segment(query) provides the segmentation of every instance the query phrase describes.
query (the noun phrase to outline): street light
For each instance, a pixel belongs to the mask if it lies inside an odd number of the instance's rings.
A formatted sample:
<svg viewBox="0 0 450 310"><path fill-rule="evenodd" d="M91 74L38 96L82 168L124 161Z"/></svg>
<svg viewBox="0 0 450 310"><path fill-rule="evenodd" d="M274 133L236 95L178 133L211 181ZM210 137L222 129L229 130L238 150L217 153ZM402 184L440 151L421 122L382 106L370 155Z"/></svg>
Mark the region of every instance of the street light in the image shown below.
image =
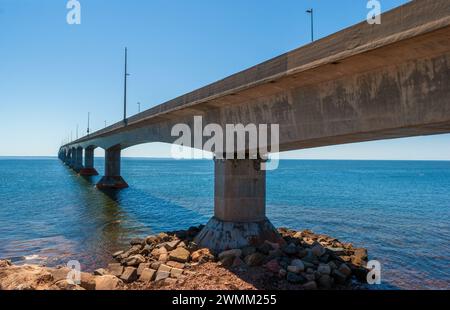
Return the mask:
<svg viewBox="0 0 450 310"><path fill-rule="evenodd" d="M141 103L139 102L137 102L138 108L138 113L140 113L140 107Z"/></svg>
<svg viewBox="0 0 450 310"><path fill-rule="evenodd" d="M314 13L313 8L306 10L306 14L307 13L311 15L311 42L314 42Z"/></svg>
<svg viewBox="0 0 450 310"><path fill-rule="evenodd" d="M90 131L90 112L88 112L88 116L87 131L87 135L89 135Z"/></svg>

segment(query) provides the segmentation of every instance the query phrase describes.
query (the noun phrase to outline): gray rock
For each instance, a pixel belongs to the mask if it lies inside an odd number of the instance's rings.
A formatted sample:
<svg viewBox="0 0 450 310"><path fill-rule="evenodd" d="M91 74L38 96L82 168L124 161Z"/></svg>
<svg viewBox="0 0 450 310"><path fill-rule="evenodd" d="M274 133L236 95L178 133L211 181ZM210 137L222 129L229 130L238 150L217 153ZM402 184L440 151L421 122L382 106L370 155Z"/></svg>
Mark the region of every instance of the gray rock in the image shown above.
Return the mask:
<svg viewBox="0 0 450 310"><path fill-rule="evenodd" d="M116 258L120 256L125 252L123 251L118 251L112 254L113 259L114 258Z"/></svg>
<svg viewBox="0 0 450 310"><path fill-rule="evenodd" d="M347 280L347 276L344 275L344 274L337 270L334 270L332 274L332 276L334 279L336 283L341 284L345 284L346 280Z"/></svg>
<svg viewBox="0 0 450 310"><path fill-rule="evenodd" d="M173 240L175 241L167 242L165 243L164 246L165 247L167 251L171 251L175 249L181 241L179 240Z"/></svg>
<svg viewBox="0 0 450 310"><path fill-rule="evenodd" d="M93 274L98 276L107 275L108 273L108 271L107 270L103 268L98 268L100 269L96 269L93 273Z"/></svg>
<svg viewBox="0 0 450 310"><path fill-rule="evenodd" d="M172 268L170 272L170 277L174 278L178 278L182 275L183 271L182 269L174 268Z"/></svg>
<svg viewBox="0 0 450 310"><path fill-rule="evenodd" d="M305 266L302 260L298 259L293 259L290 264L291 266L295 266L299 268L301 272L305 270Z"/></svg>
<svg viewBox="0 0 450 310"><path fill-rule="evenodd" d="M287 267L287 271L293 273L298 274L303 270L298 266L291 266L293 265Z"/></svg>
<svg viewBox="0 0 450 310"><path fill-rule="evenodd" d="M180 247L179 247L169 253L169 259L175 261L183 263L188 262L190 257L190 252L184 248Z"/></svg>
<svg viewBox="0 0 450 310"><path fill-rule="evenodd" d="M252 254L256 252L256 248L252 246L249 246L242 248L242 256L245 257Z"/></svg>
<svg viewBox="0 0 450 310"><path fill-rule="evenodd" d="M311 249L312 253L317 257L320 257L325 254L326 251L324 247L319 244L315 244Z"/></svg>
<svg viewBox="0 0 450 310"><path fill-rule="evenodd" d="M265 242L266 243L264 243L259 246L258 245L257 251L258 251L265 255L268 255L270 251L274 250L273 249L271 245Z"/></svg>
<svg viewBox="0 0 450 310"><path fill-rule="evenodd" d="M144 244L145 242L145 240L140 238L135 238L131 240L130 241L130 245L134 246L135 245L140 245L140 246Z"/></svg>
<svg viewBox="0 0 450 310"><path fill-rule="evenodd" d="M104 276L99 276L95 277L95 289L98 290L116 290L120 288L123 284L123 283L120 279L115 276L111 275L102 275Z"/></svg>
<svg viewBox="0 0 450 310"><path fill-rule="evenodd" d="M343 263L343 265L342 263L338 269L338 271L347 277L351 275L352 273L351 269L350 268L347 264Z"/></svg>
<svg viewBox="0 0 450 310"><path fill-rule="evenodd" d="M143 263L139 264L139 265L137 269L137 275L140 276L143 270L147 268L150 268L151 267L151 263Z"/></svg>
<svg viewBox="0 0 450 310"><path fill-rule="evenodd" d="M155 280L156 282L166 279L170 277L170 272L164 271L157 271Z"/></svg>

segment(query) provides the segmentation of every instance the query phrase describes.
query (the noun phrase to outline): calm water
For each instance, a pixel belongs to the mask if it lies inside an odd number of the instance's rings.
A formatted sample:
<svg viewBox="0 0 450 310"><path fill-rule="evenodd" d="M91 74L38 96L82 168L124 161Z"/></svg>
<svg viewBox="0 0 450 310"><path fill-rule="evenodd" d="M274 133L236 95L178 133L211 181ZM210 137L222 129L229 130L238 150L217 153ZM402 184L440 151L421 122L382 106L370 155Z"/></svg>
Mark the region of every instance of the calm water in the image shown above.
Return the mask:
<svg viewBox="0 0 450 310"><path fill-rule="evenodd" d="M77 176L56 159L16 159L1 158L0 166L0 257L12 259L17 262L37 262L52 265L64 263L72 259L78 259L87 270L108 263L112 251L123 248L131 237L144 236L160 231L180 229L206 222L213 213L213 161L184 161L124 159L122 165L123 175L131 187L113 196L108 196L94 188L96 177L89 181ZM370 258L380 260L383 268L381 288L425 288L450 289L450 162L328 161L282 161L278 170L268 174L267 189L268 216L276 226L285 226L295 229L311 229L369 249ZM102 159L96 159L96 165L101 175L103 164Z"/></svg>

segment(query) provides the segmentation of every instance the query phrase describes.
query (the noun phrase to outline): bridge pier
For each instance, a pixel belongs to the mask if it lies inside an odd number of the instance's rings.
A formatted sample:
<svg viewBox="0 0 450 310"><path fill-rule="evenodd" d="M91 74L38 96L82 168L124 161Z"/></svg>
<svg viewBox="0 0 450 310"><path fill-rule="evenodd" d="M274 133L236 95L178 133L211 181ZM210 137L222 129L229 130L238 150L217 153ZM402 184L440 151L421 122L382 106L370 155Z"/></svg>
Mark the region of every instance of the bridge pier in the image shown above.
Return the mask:
<svg viewBox="0 0 450 310"><path fill-rule="evenodd" d="M94 152L95 148L93 147L89 147L85 149L84 166L80 171L79 174L82 176L94 176L99 175L97 171L94 167Z"/></svg>
<svg viewBox="0 0 450 310"><path fill-rule="evenodd" d="M283 243L282 239L275 228L266 217L266 171L261 169L261 160L248 159L224 160L219 160L215 159L215 184L214 215L196 238L195 241L199 246L209 248L218 252L229 249L240 248L251 245L257 245L262 243L266 240L277 243Z"/></svg>
<svg viewBox="0 0 450 310"><path fill-rule="evenodd" d="M74 160L73 167L72 167L75 172L80 172L83 167L82 163L83 157L83 149L80 147L74 149Z"/></svg>
<svg viewBox="0 0 450 310"><path fill-rule="evenodd" d="M102 189L120 189L127 188L128 186L124 179L120 176L120 172L121 152L120 146L116 146L105 150L105 174L97 184L97 188Z"/></svg>

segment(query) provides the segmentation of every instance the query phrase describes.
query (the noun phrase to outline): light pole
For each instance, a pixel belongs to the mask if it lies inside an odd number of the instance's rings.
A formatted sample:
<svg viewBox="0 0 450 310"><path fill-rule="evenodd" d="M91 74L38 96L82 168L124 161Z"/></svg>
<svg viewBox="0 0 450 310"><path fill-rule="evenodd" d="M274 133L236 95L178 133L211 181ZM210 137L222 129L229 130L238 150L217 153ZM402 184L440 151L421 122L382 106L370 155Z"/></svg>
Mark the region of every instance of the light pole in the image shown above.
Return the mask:
<svg viewBox="0 0 450 310"><path fill-rule="evenodd" d="M76 139L78 139L78 129L79 127L77 123L76 128Z"/></svg>
<svg viewBox="0 0 450 310"><path fill-rule="evenodd" d="M126 111L127 99L127 78L129 75L127 69L127 49L125 46L125 64L124 81L124 113L123 120L125 125L127 125Z"/></svg>
<svg viewBox="0 0 450 310"><path fill-rule="evenodd" d="M87 131L87 135L89 135L90 131L90 112L88 112L88 116Z"/></svg>
<svg viewBox="0 0 450 310"><path fill-rule="evenodd" d="M106 129L107 124L106 119L104 122L104 126Z"/></svg>
<svg viewBox="0 0 450 310"><path fill-rule="evenodd" d="M306 10L306 13L310 14L311 18L311 42L314 42L314 13L313 8Z"/></svg>
<svg viewBox="0 0 450 310"><path fill-rule="evenodd" d="M140 107L141 103L139 102L137 102L138 108L138 113L140 113Z"/></svg>

